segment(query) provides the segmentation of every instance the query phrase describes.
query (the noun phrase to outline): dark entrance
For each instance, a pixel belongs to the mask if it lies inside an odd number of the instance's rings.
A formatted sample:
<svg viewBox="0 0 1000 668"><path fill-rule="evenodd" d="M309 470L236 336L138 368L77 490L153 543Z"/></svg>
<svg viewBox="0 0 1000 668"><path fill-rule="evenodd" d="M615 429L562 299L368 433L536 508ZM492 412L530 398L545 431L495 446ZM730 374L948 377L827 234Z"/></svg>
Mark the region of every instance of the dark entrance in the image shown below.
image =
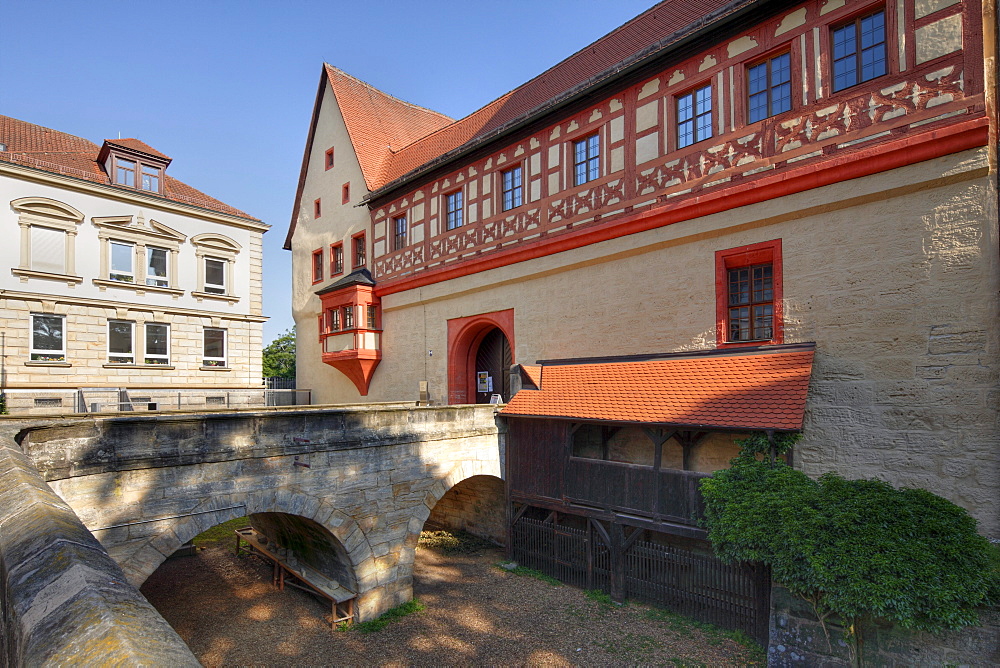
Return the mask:
<svg viewBox="0 0 1000 668"><path fill-rule="evenodd" d="M476 354L475 375L474 381L476 388L476 403L489 403L492 395L496 394L501 396L504 403L510 399L510 389L509 370L512 363L512 356L509 341L502 331L498 328L493 328L484 337L480 343Z"/></svg>

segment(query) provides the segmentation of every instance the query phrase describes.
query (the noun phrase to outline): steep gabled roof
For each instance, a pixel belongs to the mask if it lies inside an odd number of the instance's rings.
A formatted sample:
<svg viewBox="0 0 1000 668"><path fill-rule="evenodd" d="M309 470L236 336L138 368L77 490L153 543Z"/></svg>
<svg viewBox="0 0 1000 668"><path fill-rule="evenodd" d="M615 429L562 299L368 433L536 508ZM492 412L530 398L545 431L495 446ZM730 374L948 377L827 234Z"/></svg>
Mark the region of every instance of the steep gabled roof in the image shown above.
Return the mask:
<svg viewBox="0 0 1000 668"><path fill-rule="evenodd" d="M101 149L98 145L86 139L6 116L0 115L0 144L6 145L6 150L0 153L0 162L7 162L115 187L98 159ZM168 175L164 175L164 193L160 196L168 200L199 207L213 211L254 221L258 220L244 212L213 198L190 186ZM156 157L169 162L170 158L137 139L122 139L118 140L107 140L105 144L115 144ZM143 195L158 196L143 191Z"/></svg>
<svg viewBox="0 0 1000 668"><path fill-rule="evenodd" d="M521 389L500 413L513 417L542 417L592 421L626 422L727 429L796 431L801 430L814 352L811 346L802 344L777 352L756 351L752 354L712 352L630 362L559 364L542 364L537 390Z"/></svg>
<svg viewBox="0 0 1000 668"><path fill-rule="evenodd" d="M453 123L453 119L437 112L405 102L389 95L329 64L324 64L324 70L337 101L363 172L369 191L384 185L392 154L417 140Z"/></svg>

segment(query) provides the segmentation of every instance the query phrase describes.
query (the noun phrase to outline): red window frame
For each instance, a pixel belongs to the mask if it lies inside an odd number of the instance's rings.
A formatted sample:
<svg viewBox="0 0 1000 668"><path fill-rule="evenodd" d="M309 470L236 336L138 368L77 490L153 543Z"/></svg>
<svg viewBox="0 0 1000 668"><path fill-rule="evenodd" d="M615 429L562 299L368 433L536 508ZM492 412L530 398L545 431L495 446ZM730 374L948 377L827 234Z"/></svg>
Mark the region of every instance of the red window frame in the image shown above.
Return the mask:
<svg viewBox="0 0 1000 668"><path fill-rule="evenodd" d="M396 251L405 248L408 234L408 225L407 216L404 215L392 218L392 250Z"/></svg>
<svg viewBox="0 0 1000 668"><path fill-rule="evenodd" d="M344 266L343 245L341 241L330 245L330 272L331 276L335 276L344 272Z"/></svg>
<svg viewBox="0 0 1000 668"><path fill-rule="evenodd" d="M325 169L328 170L334 167L335 163L334 152L334 147L330 147L325 153Z"/></svg>
<svg viewBox="0 0 1000 668"><path fill-rule="evenodd" d="M716 313L716 336L718 348L753 346L783 343L783 292L782 245L780 238L773 240L715 252ZM729 285L728 274L729 270L770 263L772 267L772 295L773 299L772 318L772 338L764 340L729 341Z"/></svg>
<svg viewBox="0 0 1000 668"><path fill-rule="evenodd" d="M321 213L322 209L321 204L321 198L317 198L314 202L314 219L317 219L321 217Z"/></svg>
<svg viewBox="0 0 1000 668"><path fill-rule="evenodd" d="M348 182L343 184L342 189L342 204L348 204L351 198L350 195L350 182Z"/></svg>
<svg viewBox="0 0 1000 668"><path fill-rule="evenodd" d="M312 280L313 284L321 282L323 279L323 248L320 248L313 251L312 256L312 271L313 275Z"/></svg>
<svg viewBox="0 0 1000 668"><path fill-rule="evenodd" d="M352 268L356 269L367 266L367 260L365 233L363 232L352 236Z"/></svg>

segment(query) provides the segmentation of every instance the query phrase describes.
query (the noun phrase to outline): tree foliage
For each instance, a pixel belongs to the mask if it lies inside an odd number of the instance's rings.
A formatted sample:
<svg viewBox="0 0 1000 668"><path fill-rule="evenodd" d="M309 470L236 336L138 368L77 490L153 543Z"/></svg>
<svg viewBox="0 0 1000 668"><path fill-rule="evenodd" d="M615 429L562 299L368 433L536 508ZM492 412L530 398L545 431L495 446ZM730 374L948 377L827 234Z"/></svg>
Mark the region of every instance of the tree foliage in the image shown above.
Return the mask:
<svg viewBox="0 0 1000 668"><path fill-rule="evenodd" d="M779 461L773 466L759 460L748 448L726 469L700 483L706 504L706 522L715 551L725 561L760 561L770 566L775 580L811 603L822 622L831 614L839 615L852 630L862 618L883 618L904 627L938 632L978 624L977 606L1000 603L1000 550L977 532L976 522L964 509L923 489L897 489L879 480L847 480L830 472L815 480Z"/></svg>
<svg viewBox="0 0 1000 668"><path fill-rule="evenodd" d="M263 348L262 355L263 377L295 378L296 372L296 347L294 330L288 330Z"/></svg>

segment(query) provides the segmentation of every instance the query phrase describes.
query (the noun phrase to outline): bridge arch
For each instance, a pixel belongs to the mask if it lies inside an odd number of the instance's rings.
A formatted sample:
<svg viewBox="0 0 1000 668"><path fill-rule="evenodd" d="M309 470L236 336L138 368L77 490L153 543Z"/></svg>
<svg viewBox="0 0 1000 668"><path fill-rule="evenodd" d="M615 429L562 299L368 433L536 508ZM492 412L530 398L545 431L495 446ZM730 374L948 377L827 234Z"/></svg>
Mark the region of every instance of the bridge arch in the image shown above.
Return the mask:
<svg viewBox="0 0 1000 668"><path fill-rule="evenodd" d="M340 545L348 563L343 565L351 570L352 586L360 594L378 585L373 552L366 536L356 521L324 500L302 490L258 490L245 495L227 495L217 496L189 516L163 521L168 525L149 539L148 543L120 564L130 582L138 588L160 565L164 560L197 535L219 524L245 515L270 513L301 517L313 522L327 531Z"/></svg>

